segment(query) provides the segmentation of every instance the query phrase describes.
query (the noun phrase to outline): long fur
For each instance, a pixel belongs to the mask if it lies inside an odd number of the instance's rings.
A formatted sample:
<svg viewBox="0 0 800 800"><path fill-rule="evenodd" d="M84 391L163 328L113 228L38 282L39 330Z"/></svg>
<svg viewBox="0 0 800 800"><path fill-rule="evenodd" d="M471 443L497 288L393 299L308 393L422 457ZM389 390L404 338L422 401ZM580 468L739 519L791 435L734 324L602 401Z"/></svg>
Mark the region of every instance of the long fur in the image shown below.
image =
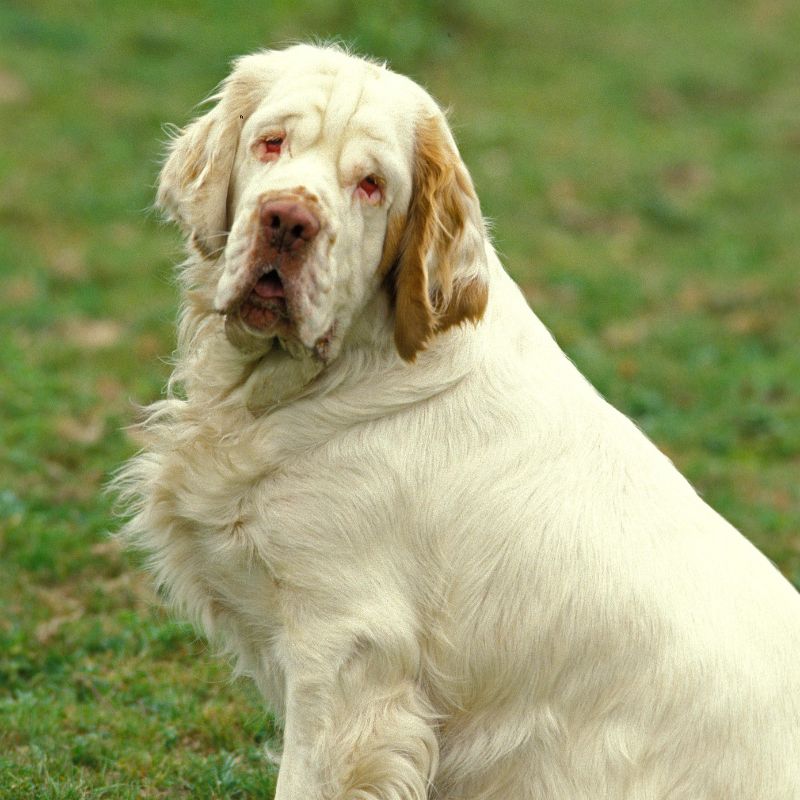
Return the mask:
<svg viewBox="0 0 800 800"><path fill-rule="evenodd" d="M151 406L142 427L146 448L121 471L116 486L131 515L121 537L148 554L150 569L173 607L236 657L237 671L252 678L285 727L277 800L449 798L463 800L789 800L800 797L800 599L772 565L707 505L634 425L604 402L561 352L502 268L485 234L477 199L440 111L419 87L381 67L329 48L302 46L243 58L221 92L217 106L174 143L162 176L160 200L185 229L191 252L184 273L177 362L167 398ZM214 291L235 250L240 182L252 179L245 149L236 141L251 115L281 92L282 81L301 96L349 98L353 84L381 91L354 95L357 109L395 132L393 156L404 164L385 208L364 211L363 238L342 241L362 224L339 228L336 282L336 355L324 364L297 345L234 337L213 306ZM309 191L327 162L310 149ZM336 214L362 213L348 200ZM207 245L214 235L226 242L217 250Z"/></svg>

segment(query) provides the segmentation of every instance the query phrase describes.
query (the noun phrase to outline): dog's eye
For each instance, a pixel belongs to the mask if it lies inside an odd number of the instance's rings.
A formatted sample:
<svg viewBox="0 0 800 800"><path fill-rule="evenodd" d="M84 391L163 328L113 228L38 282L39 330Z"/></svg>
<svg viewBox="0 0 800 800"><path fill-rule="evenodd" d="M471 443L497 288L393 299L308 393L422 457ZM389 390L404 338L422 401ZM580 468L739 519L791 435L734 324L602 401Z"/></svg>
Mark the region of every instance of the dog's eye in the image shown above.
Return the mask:
<svg viewBox="0 0 800 800"><path fill-rule="evenodd" d="M383 196L383 183L381 179L374 175L368 175L359 182L356 189L356 195L360 198L371 204L378 204L381 200Z"/></svg>
<svg viewBox="0 0 800 800"><path fill-rule="evenodd" d="M267 162L277 159L281 152L285 137L282 135L275 135L257 140L254 150L256 156L260 161Z"/></svg>

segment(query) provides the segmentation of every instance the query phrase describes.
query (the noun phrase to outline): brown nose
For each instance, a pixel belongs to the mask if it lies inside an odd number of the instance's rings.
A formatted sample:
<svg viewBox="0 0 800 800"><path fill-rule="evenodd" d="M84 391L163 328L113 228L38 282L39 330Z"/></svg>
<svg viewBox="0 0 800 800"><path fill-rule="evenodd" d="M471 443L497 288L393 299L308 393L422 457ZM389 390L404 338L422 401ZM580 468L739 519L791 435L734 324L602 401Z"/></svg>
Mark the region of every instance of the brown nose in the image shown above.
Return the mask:
<svg viewBox="0 0 800 800"><path fill-rule="evenodd" d="M270 245L280 252L288 252L302 248L304 244L312 241L319 231L320 223L316 216L303 204L290 200L273 200L263 203L260 209L260 218L262 229L269 239Z"/></svg>

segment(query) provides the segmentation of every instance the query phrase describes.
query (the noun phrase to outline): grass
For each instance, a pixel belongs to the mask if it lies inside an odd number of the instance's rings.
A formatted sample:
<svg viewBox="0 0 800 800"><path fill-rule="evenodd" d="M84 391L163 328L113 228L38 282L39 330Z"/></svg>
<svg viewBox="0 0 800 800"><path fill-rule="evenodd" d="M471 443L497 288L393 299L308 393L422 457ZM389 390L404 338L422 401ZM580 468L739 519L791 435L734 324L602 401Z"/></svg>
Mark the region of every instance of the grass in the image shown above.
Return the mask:
<svg viewBox="0 0 800 800"><path fill-rule="evenodd" d="M800 584L800 384L797 262L800 255L800 8L789 0L691 0L656 2L544 0L535 4L399 0L387 6L302 0L261 5L213 0L128 4L37 0L0 5L0 520L0 798L242 798L270 796L275 776L260 755L277 734L250 686L230 682L227 669L186 626L164 615L135 565L106 538L115 521L101 489L110 472L135 450L123 429L134 417L133 403L157 398L167 378L177 300L170 273L180 251L178 236L148 214L165 122L185 123L236 54L297 39L339 36L424 83L453 110L454 127L508 267L569 354L607 397L634 418L692 480L703 495Z"/></svg>

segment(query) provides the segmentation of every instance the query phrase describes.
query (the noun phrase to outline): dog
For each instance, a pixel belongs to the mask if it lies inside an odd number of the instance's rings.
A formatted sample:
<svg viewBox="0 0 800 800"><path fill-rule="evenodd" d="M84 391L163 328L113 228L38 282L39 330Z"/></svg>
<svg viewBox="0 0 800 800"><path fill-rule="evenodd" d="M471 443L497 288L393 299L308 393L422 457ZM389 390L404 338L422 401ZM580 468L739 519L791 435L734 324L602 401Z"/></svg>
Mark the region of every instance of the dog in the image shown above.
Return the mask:
<svg viewBox="0 0 800 800"><path fill-rule="evenodd" d="M705 503L637 427L603 400L557 346L501 265L489 240L476 193L439 105L415 82L340 48L297 45L242 57L212 99L214 106L175 136L160 174L157 203L186 233L188 257L180 272L182 301L176 362L166 398L149 407L142 427L146 448L121 470L116 485L131 513L121 537L147 554L149 567L172 605L235 657L237 673L251 677L284 727L277 800L440 798L444 800L789 800L800 797L800 597L766 558Z"/></svg>

